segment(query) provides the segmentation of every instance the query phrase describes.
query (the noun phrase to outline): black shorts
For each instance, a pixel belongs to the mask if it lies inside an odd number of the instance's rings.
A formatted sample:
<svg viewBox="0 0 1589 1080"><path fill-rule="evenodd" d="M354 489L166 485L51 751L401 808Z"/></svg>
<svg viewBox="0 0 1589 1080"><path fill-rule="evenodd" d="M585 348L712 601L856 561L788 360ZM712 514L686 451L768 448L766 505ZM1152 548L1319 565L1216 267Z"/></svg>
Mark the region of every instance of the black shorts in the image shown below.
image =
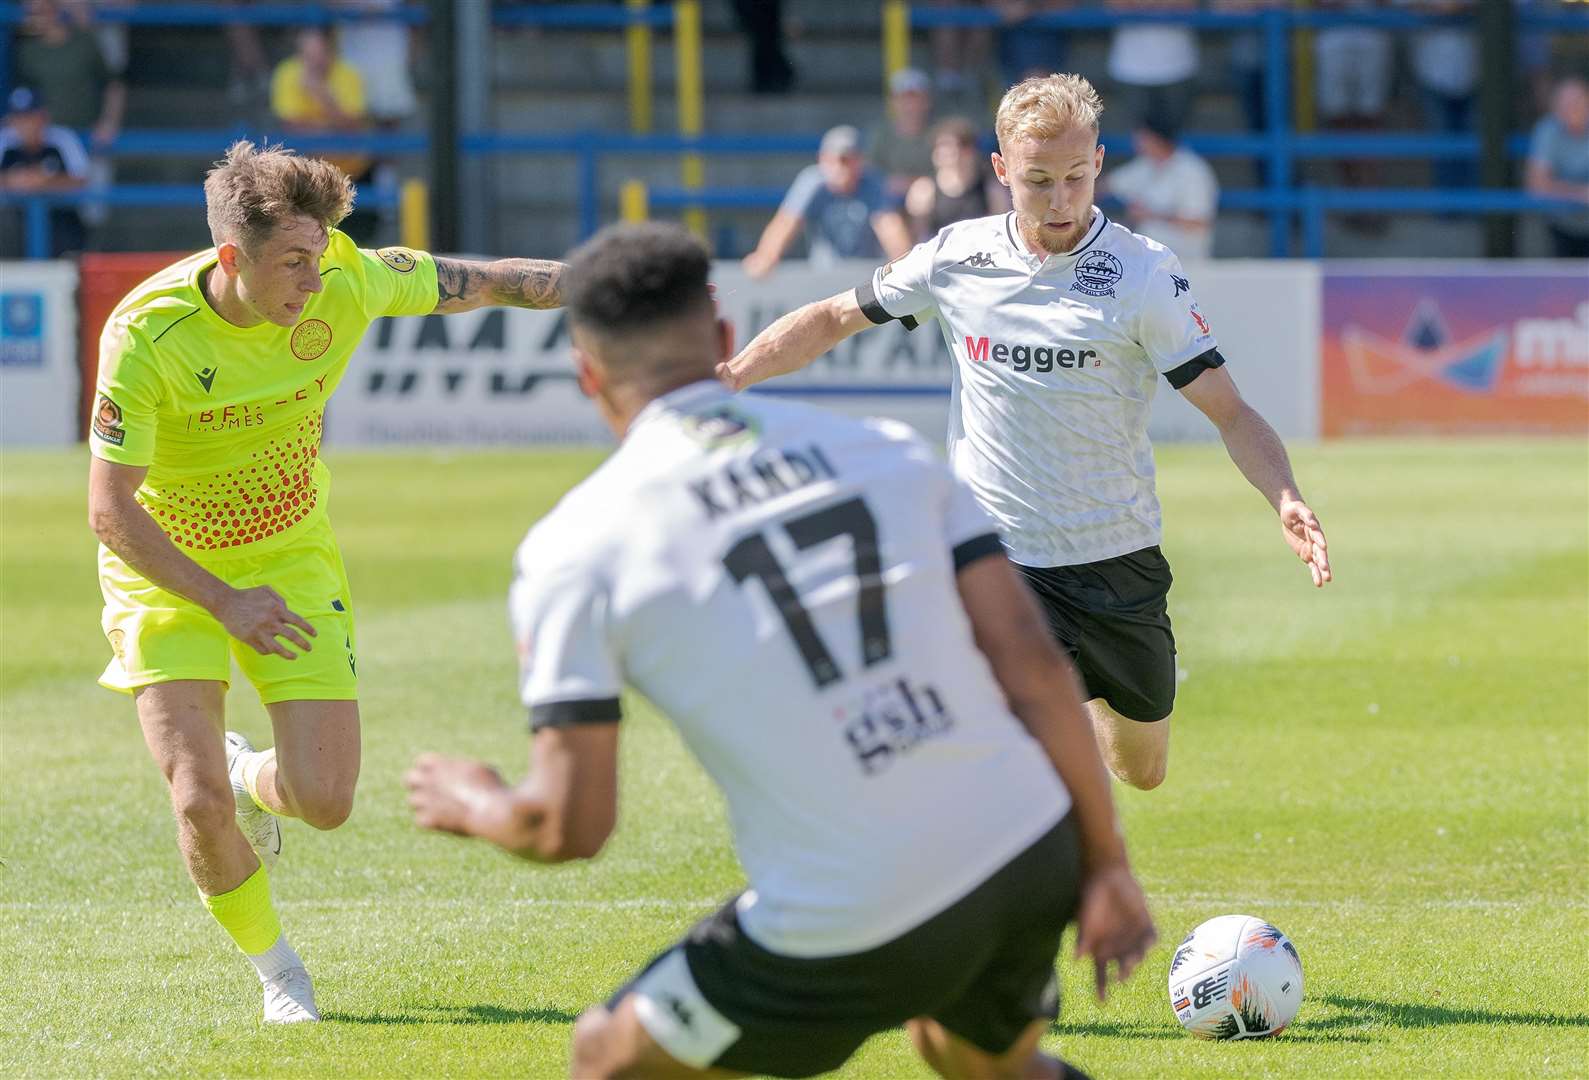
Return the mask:
<svg viewBox="0 0 1589 1080"><path fill-rule="evenodd" d="M838 1069L869 1036L927 1016L991 1055L1006 1052L1034 1020L1051 1020L1058 1016L1056 961L1064 928L1075 916L1081 871L1076 833L1068 816L965 897L898 938L860 953L818 958L787 957L761 948L742 931L733 901L701 922L608 1001L609 1010L633 993L642 1023L665 1051L687 1064L783 1077L806 1077Z"/></svg>
<svg viewBox="0 0 1589 1080"><path fill-rule="evenodd" d="M1166 600L1172 581L1170 566L1157 545L1112 558L1084 564L1047 568L1017 566L1041 602L1055 638L1065 647L1084 681L1086 698L1102 697L1119 715L1142 722L1158 722L1171 714L1176 688L1175 646Z"/></svg>

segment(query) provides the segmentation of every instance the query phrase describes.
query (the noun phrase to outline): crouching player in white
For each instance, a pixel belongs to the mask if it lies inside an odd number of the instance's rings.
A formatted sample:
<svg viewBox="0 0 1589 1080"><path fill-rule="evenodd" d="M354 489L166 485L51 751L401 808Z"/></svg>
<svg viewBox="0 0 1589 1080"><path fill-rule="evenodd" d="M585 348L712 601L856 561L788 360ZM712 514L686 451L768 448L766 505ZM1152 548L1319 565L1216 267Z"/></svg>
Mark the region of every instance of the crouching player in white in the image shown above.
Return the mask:
<svg viewBox="0 0 1589 1080"><path fill-rule="evenodd" d="M948 447L951 465L997 522L1006 549L1042 602L1049 626L1079 668L1103 757L1121 781L1149 790L1164 780L1176 681L1175 648L1167 606L1172 573L1159 547L1161 524L1148 426L1151 401L1160 375L1214 422L1235 464L1277 511L1285 539L1319 587L1332 579L1325 539L1316 515L1301 498L1282 440L1239 393L1175 253L1108 220L1091 201L1105 152L1097 137L1102 103L1088 81L1074 74L1024 80L1006 93L997 111L994 173L1012 191L1013 212L955 223L881 268L859 288L807 305L775 321L719 372L736 389L801 368L856 332L897 319L909 327L935 316L953 359Z"/></svg>
<svg viewBox="0 0 1589 1080"><path fill-rule="evenodd" d="M665 711L724 794L748 888L575 1025L572 1070L576 1076L813 1075L839 1067L870 1034L905 1024L927 1064L945 1076L1079 1076L1037 1047L1058 1007L1055 961L1064 927L1074 919L1103 993L1112 963L1125 978L1155 938L1140 890L1128 867L1105 772L1071 671L977 501L912 433L890 422L858 422L794 404L734 397L711 376L731 344L708 295L706 251L678 228L611 228L576 253L564 281L580 382L623 442L613 456L533 529L518 553L511 602L533 735L530 778L512 787L480 763L423 756L406 778L421 826L485 838L528 859L552 861L595 856L615 823L619 690L627 681Z"/></svg>

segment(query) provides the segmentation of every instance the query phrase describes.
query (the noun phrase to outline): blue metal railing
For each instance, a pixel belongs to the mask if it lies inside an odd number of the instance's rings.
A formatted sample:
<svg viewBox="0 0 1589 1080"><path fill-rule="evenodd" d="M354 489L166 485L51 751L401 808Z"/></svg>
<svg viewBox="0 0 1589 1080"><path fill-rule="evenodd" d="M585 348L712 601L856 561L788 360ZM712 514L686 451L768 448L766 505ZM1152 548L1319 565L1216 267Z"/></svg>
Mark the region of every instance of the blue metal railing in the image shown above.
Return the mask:
<svg viewBox="0 0 1589 1080"><path fill-rule="evenodd" d="M1033 16L1026 26L1065 29L1107 29L1124 23L1172 23L1209 31L1258 31L1265 48L1265 131L1254 134L1189 134L1183 141L1204 156L1255 158L1265 162L1268 188L1225 192L1220 207L1269 214L1272 253L1282 257L1290 252L1293 222L1301 217L1304 255L1322 255L1323 218L1334 210L1482 213L1531 212L1556 209L1564 204L1508 191L1343 190L1293 187L1294 166L1299 160L1344 157L1472 159L1481 149L1477 135L1297 133L1290 128L1290 34L1293 29L1361 25L1398 29L1464 23L1471 15L1438 16L1404 11L1122 12L1079 10ZM577 159L580 233L587 236L599 226L599 179L601 158L614 154L812 154L818 145L817 135L709 135L698 137L577 132L547 134L479 132L463 136L459 150L467 155L564 154ZM239 22L261 25L297 25L371 18L422 24L429 18L425 8L408 6L369 14L318 3L258 3L239 7L180 1L98 9L95 16L104 21L150 24L220 25ZM26 206L28 251L48 250L48 207L92 202L113 205L201 205L200 187L120 184L109 189L50 195L0 197L0 203ZM495 8L494 26L615 30L638 23L659 27L671 25L674 13L667 3L645 8L608 4ZM231 140L251 134L241 128L224 131L127 131L107 149L119 156L191 155L210 159ZM430 144L423 133L322 136L294 135L281 140L308 152L358 152L385 156L425 154ZM651 204L660 207L754 208L777 205L772 188L726 187L694 192L666 187L651 192ZM986 9L911 7L911 27L1000 25L997 13ZM1530 29L1589 32L1589 13L1524 12L1518 23ZM22 18L22 4L0 0L0 38ZM391 206L394 196L369 190L361 196L363 206ZM1513 135L1507 150L1514 159L1526 153L1527 136ZM1124 137L1105 136L1106 147L1117 152L1129 144Z"/></svg>
<svg viewBox="0 0 1589 1080"><path fill-rule="evenodd" d="M97 204L128 207L201 207L205 204L202 185L184 184L119 184L97 190L84 189L60 192L23 193L0 190L0 207L16 205L22 207L24 230L24 256L30 259L50 258L51 238L50 211L55 208ZM399 202L398 192L371 186L357 188L357 206L379 209L395 209Z"/></svg>

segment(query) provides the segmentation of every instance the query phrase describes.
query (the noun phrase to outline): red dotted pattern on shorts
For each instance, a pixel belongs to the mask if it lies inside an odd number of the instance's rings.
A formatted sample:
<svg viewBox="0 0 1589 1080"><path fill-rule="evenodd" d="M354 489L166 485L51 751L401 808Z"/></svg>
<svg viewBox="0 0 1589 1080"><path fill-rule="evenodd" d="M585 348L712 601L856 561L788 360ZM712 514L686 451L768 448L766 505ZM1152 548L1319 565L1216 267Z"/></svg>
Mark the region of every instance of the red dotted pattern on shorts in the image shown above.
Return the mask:
<svg viewBox="0 0 1589 1080"><path fill-rule="evenodd" d="M178 486L173 492L167 508L154 510L156 520L175 543L193 550L214 550L244 546L278 534L306 518L318 504L313 472L321 437L321 416L307 416L295 430L253 454L255 465Z"/></svg>

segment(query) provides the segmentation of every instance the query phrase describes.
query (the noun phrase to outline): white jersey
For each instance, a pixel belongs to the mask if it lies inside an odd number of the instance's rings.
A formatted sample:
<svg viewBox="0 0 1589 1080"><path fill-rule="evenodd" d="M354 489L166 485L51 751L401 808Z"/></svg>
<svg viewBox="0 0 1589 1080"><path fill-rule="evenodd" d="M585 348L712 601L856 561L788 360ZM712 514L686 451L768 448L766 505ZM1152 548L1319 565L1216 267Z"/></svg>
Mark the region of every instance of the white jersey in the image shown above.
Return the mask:
<svg viewBox="0 0 1589 1080"><path fill-rule="evenodd" d="M953 904L1051 828L1069 810L1069 795L1041 748L1011 714L972 633L956 589L956 565L1000 551L992 523L916 435L889 421L860 422L794 403L733 396L715 382L702 382L657 399L642 412L613 456L533 528L518 552L510 607L522 658L521 690L534 727L617 720L620 686L629 683L665 712L723 793L748 888L738 904L745 932L765 948L793 957L859 952L893 939Z"/></svg>
<svg viewBox="0 0 1589 1080"><path fill-rule="evenodd" d="M1158 374L1178 388L1223 360L1176 256L1164 246L1112 223L1095 207L1093 225L1071 253L1038 257L1017 237L1014 213L956 222L880 269L856 293L862 309L873 322L935 315L954 360L948 450L950 464L995 518L1014 562L1044 568L1097 561L1152 546L1160 541L1161 523L1147 423Z"/></svg>

